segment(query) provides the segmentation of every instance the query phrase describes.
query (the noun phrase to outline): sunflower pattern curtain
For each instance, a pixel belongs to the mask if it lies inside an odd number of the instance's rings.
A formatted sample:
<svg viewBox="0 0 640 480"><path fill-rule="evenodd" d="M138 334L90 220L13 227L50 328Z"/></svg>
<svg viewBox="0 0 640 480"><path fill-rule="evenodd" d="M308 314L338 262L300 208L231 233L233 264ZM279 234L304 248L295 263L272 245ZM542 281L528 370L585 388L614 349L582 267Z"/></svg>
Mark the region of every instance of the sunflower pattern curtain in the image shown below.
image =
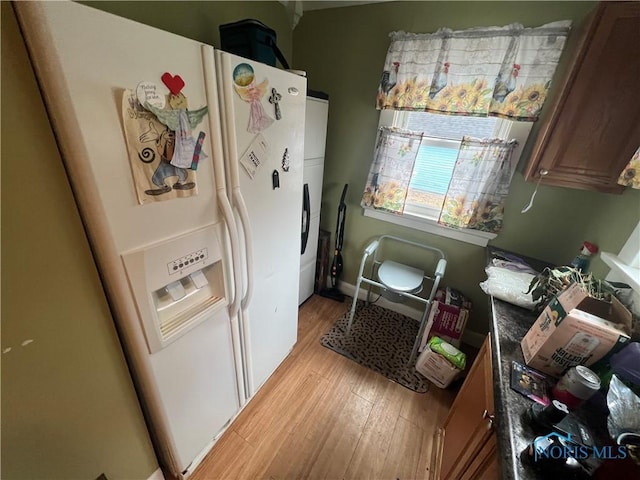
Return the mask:
<svg viewBox="0 0 640 480"><path fill-rule="evenodd" d="M635 189L640 189L640 148L638 148L634 154L630 161L625 168L621 173L618 179L618 184L631 187Z"/></svg>
<svg viewBox="0 0 640 480"><path fill-rule="evenodd" d="M515 167L512 163L512 154L517 142L498 139L478 139L463 137L450 184L443 204L438 223L455 228L465 228L494 233L501 231L503 221L505 200L508 194L509 186Z"/></svg>
<svg viewBox="0 0 640 480"><path fill-rule="evenodd" d="M443 28L432 34L416 34L393 31L377 95L377 109L386 109L435 112L456 115L497 116L513 120L534 121L538 118L571 25L571 21L560 21L533 28L525 28L518 23L503 27L478 28L458 31Z"/></svg>
<svg viewBox="0 0 640 480"><path fill-rule="evenodd" d="M422 139L422 133L387 127L382 127L379 132L378 140L375 153L360 206L373 208L397 214L402 214L415 162Z"/></svg>

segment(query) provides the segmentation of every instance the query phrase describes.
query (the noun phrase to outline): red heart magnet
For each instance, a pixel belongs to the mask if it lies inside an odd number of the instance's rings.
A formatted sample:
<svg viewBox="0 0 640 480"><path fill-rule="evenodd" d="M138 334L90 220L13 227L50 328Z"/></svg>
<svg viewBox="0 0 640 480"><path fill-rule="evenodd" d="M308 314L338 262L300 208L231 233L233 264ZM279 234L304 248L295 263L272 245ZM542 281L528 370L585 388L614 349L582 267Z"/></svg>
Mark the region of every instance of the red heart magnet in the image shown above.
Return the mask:
<svg viewBox="0 0 640 480"><path fill-rule="evenodd" d="M182 78L178 75L174 76L167 72L165 72L161 77L161 79L173 95L178 95L181 91L185 84Z"/></svg>

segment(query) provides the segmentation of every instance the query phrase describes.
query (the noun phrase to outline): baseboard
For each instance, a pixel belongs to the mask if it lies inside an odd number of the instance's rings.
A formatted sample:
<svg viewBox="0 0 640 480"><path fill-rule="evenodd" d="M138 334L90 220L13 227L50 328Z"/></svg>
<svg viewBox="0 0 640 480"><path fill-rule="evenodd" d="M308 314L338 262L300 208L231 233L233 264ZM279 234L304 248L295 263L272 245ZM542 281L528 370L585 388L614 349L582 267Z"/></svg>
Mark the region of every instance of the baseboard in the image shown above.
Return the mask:
<svg viewBox="0 0 640 480"><path fill-rule="evenodd" d="M226 430L226 426L218 434L215 438L210 441L192 461L189 465L186 470L179 475L179 480L187 480L193 473L204 459L209 452L213 447L222 434ZM232 421L231 419L227 424L228 427Z"/></svg>
<svg viewBox="0 0 640 480"><path fill-rule="evenodd" d="M445 432L443 427L438 428L434 434L433 441L432 453L430 465L429 480L439 480L441 475L441 467L443 452L444 436Z"/></svg>
<svg viewBox="0 0 640 480"><path fill-rule="evenodd" d="M147 480L165 480L165 478L161 469L159 468L150 475Z"/></svg>
<svg viewBox="0 0 640 480"><path fill-rule="evenodd" d="M402 303L395 303L390 301L383 297L380 297L376 304L384 308L406 316L419 321L421 318L423 311L414 308ZM477 348L481 347L487 335L466 329L463 334L462 342ZM354 296L356 286L346 282L340 281L338 285L341 292L352 297ZM362 300L366 300L367 288L360 288L358 297ZM375 299L379 294L372 292L372 297Z"/></svg>

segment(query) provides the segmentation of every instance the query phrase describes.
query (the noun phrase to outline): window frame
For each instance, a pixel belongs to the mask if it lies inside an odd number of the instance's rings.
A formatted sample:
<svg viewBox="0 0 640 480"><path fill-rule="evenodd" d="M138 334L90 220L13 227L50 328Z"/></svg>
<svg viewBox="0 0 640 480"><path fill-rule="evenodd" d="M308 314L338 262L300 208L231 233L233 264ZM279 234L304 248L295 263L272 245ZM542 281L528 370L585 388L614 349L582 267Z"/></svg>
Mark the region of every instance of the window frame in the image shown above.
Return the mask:
<svg viewBox="0 0 640 480"><path fill-rule="evenodd" d="M368 207L362 207L365 216L398 225L479 246L485 247L491 239L495 239L498 234L467 229L457 229L438 224L436 219L414 213L393 214ZM513 153L512 174L514 173L534 122L526 122L510 121L498 118L494 132L494 136L505 139L516 139L518 143ZM381 110L379 119L378 130L384 126L404 128L407 124L409 111ZM433 210L425 207L425 212ZM414 208L414 212L420 208Z"/></svg>

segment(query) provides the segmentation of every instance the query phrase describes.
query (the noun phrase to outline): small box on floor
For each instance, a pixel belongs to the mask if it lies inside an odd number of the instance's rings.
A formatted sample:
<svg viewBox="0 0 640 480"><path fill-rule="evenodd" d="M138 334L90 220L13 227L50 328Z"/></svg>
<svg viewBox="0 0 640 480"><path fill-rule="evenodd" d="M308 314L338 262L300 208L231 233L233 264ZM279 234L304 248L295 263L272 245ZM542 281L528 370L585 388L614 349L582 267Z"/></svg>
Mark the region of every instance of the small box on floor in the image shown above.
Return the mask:
<svg viewBox="0 0 640 480"><path fill-rule="evenodd" d="M472 304L462 293L450 287L443 289L438 289L428 319L428 325L432 325L430 329L426 329L418 351L422 351L431 337L437 336L456 347L460 347L461 338L469 316Z"/></svg>
<svg viewBox="0 0 640 480"><path fill-rule="evenodd" d="M416 365L416 370L437 386L441 388L446 388L459 376L466 366L466 355L453 346L438 337L432 337L425 349L419 356Z"/></svg>

